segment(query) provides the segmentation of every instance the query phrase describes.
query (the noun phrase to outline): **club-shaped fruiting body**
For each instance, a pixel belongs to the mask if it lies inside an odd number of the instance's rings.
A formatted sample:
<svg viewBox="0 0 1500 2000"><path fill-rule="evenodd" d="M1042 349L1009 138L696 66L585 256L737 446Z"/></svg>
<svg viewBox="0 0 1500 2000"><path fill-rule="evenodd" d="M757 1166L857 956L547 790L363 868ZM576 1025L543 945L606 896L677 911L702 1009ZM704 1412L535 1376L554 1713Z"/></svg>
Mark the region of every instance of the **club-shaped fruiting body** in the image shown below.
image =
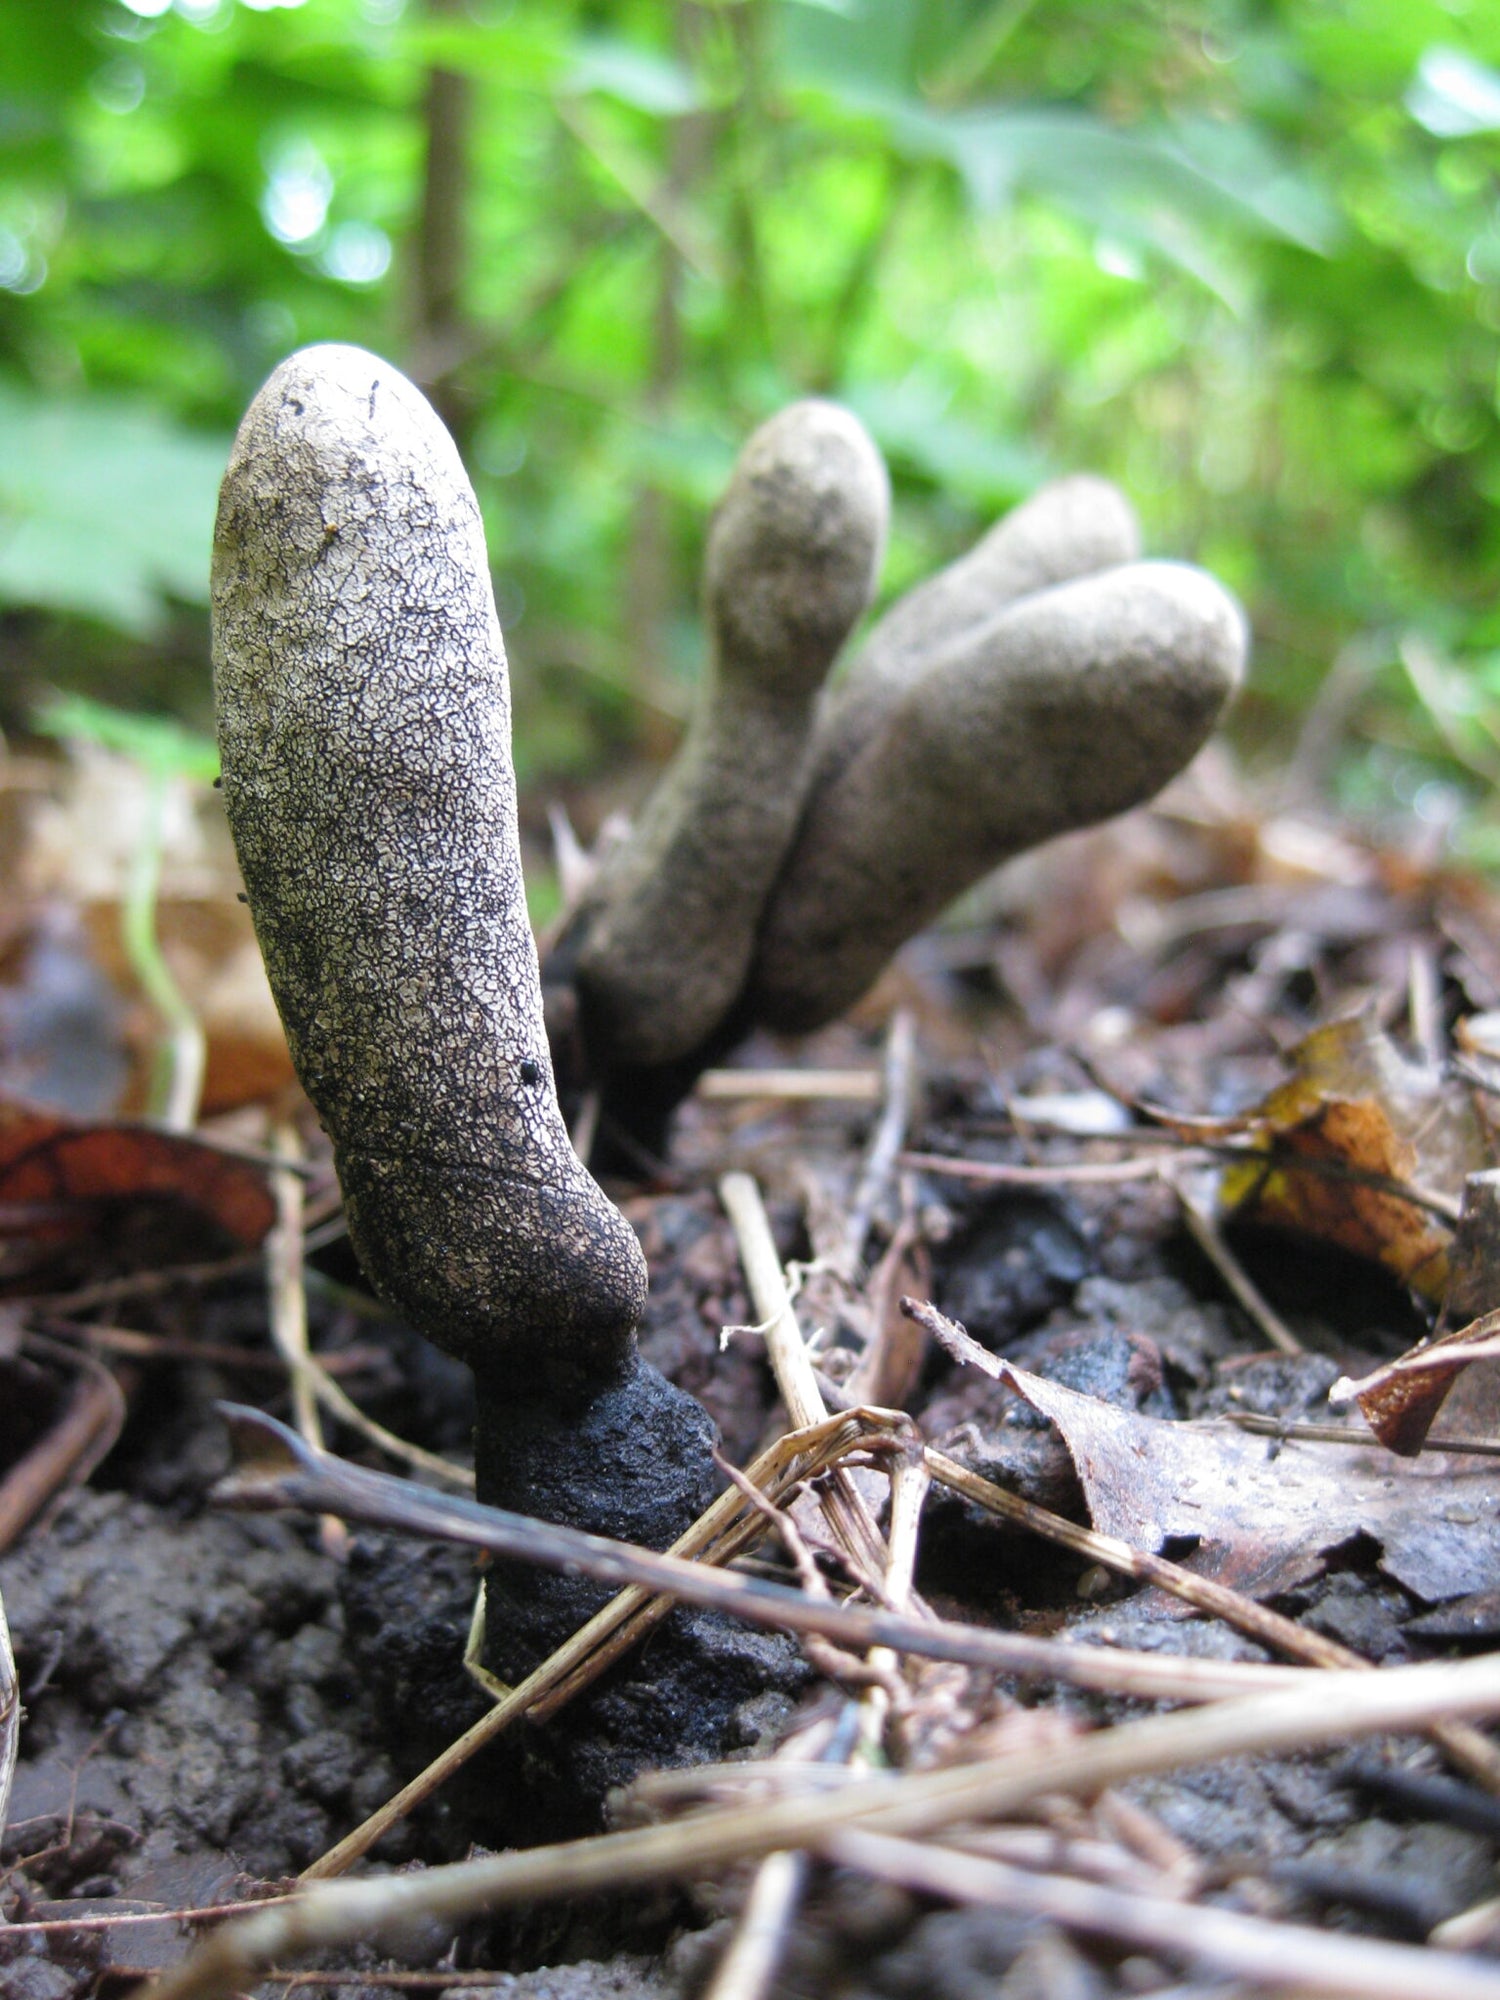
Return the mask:
<svg viewBox="0 0 1500 2000"><path fill-rule="evenodd" d="M661 1144L665 1118L699 1071L755 1024L796 1032L818 1027L858 999L897 948L998 862L1057 834L1104 819L1154 795L1198 750L1242 672L1246 637L1239 610L1209 576L1182 565L1140 562L1140 527L1119 489L1090 474L1056 480L1013 511L961 558L895 603L812 709L811 692L868 589L864 566L879 551L873 512L824 644L799 648L786 610L830 563L820 538L810 540L806 439L840 436L837 411L818 403L794 406L757 433L743 455L710 535L706 593L716 641L716 664L683 752L648 806L634 838L607 862L552 964L554 991L581 1001L585 1047L613 1126L651 1151ZM856 517L858 495L885 497L874 448L846 417L843 434L860 442L842 487L842 514ZM841 526L838 506L818 510L830 533Z"/></svg>
<svg viewBox="0 0 1500 2000"><path fill-rule="evenodd" d="M820 767L797 838L764 910L745 1006L750 1018L776 1029L803 1032L833 1018L861 996L896 949L991 867L1058 834L1100 821L1154 796L1203 744L1243 671L1247 635L1240 609L1211 576L1190 566L1163 562L1129 562L1022 596L935 648L882 707L845 760Z"/></svg>
<svg viewBox="0 0 1500 2000"><path fill-rule="evenodd" d="M353 346L310 347L281 364L255 398L237 435L221 493L213 567L214 668L225 798L255 925L298 1073L332 1140L353 1243L370 1280L431 1339L481 1370L522 1367L528 1388L610 1374L625 1362L645 1294L645 1264L632 1231L576 1158L556 1102L520 864L506 666L476 500L449 435L419 392L389 364Z"/></svg>
<svg viewBox="0 0 1500 2000"><path fill-rule="evenodd" d="M896 704L939 655L950 650L970 630L992 619L1004 606L1035 591L1136 560L1140 553L1140 528L1129 502L1114 484L1093 474L1078 474L1054 480L1002 518L970 550L929 579L908 591L883 615L848 666L829 686L817 720L812 794L829 785L873 735L886 726Z"/></svg>
<svg viewBox="0 0 1500 2000"><path fill-rule="evenodd" d="M883 553L889 488L881 457L853 415L831 403L810 400L792 405L758 429L743 449L710 529L705 566L705 602L712 654L685 740L627 843L609 857L573 929L574 971L590 1058L602 1067L666 1064L696 1048L718 1025L743 986L759 911L796 826L812 765L812 730L818 697L837 650L870 601Z"/></svg>

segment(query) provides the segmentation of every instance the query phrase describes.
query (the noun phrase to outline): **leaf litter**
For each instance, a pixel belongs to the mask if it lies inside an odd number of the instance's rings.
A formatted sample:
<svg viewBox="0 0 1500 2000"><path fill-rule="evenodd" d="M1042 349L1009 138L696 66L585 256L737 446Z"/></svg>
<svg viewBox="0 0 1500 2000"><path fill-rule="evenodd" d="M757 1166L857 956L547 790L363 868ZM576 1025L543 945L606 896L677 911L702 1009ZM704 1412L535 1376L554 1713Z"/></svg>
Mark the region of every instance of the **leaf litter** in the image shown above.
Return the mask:
<svg viewBox="0 0 1500 2000"><path fill-rule="evenodd" d="M265 1400L269 1311L246 1255L275 1216L266 1156L288 1105L278 1051L248 1063L207 1002L224 950L173 959L178 983L208 1023L208 1073L239 1077L177 1154L129 1119L155 1030L95 922L71 946L137 1024L121 1083L85 1103L12 1105L3 1130L19 1132L6 1279L16 1362L66 1307L128 1411L120 1441L80 1492L54 1452L41 1517L1 1566L26 1704L8 1838L8 1972L51 2000L176 1961L174 1993L226 1991L321 1944L328 1992L399 1978L412 1990L532 1987L592 1995L827 1991L960 1994L981 1963L989 1991L1141 1992L1223 1977L1270 1991L1500 1994L1485 1720L1497 1709L1492 1644L1500 1474L1453 1441L1494 1442L1500 1276L1489 1214L1497 914L1481 886L1310 821L1262 813L1219 763L1216 783L1009 871L971 922L917 943L855 1019L803 1046L752 1042L681 1117L673 1187L629 1198L654 1268L645 1351L714 1405L739 1463L782 1431L760 1477L782 1534L735 1492L757 1567L720 1573L725 1595L796 1590L813 1672L806 1693L773 1703L750 1760L640 1776L599 1835L451 1866L497 1825L454 1740L504 1737L522 1708L566 1718L582 1671L650 1628L645 1599L496 1709L461 1670L472 1559L427 1540L408 1566L364 1532L342 1564L295 1520L203 1511L226 1460L214 1399ZM313 1202L301 1263L279 1251L277 1286L305 1285L312 1344L290 1375L337 1374L363 1425L325 1414L339 1455L389 1463L381 1428L462 1459L466 1381L364 1300L327 1203L327 1152L301 1113ZM0 989L17 993L69 892L52 821L50 875L8 867ZM31 979L26 1006L0 1007L0 1075L58 1076L34 1051L78 1030L53 983ZM726 1222L713 1189L727 1170L765 1183L774 1274L743 1275L744 1221ZM979 1337L963 1368L894 1308L899 1293L923 1285ZM195 1910L267 1899L265 1912L189 1961ZM1188 1173L1224 1255L1210 1268L1182 1222ZM421 1864L276 1901L290 1876L329 1874ZM100 1213L144 1196L154 1224L100 1233ZM1268 1354L1257 1298L1286 1317L1294 1350ZM45 765L25 797L63 799L71 781ZM974 1659L927 1658L947 1633L968 1630ZM30 1438L3 1439L6 1478L45 1440ZM875 1384L910 1416L858 1415ZM82 1035L118 1036L120 1011L99 1006ZM800 1451L813 1433L835 1441L823 1474ZM242 924L225 883L201 902ZM1143 1717L1142 1690L1190 1704ZM615 1894L604 1929L579 1894ZM809 1270L787 1306L789 1254ZM1375 1731L1374 1760L1344 1746Z"/></svg>

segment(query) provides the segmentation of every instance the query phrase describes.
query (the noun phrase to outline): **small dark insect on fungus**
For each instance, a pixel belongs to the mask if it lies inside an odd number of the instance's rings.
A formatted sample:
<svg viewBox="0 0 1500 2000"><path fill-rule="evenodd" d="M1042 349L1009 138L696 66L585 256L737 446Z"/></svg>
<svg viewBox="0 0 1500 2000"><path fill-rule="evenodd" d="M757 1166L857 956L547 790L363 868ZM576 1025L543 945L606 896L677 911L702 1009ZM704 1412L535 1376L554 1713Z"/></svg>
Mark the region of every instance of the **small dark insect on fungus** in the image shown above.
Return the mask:
<svg viewBox="0 0 1500 2000"><path fill-rule="evenodd" d="M679 1535L711 1492L710 1425L699 1407L639 1361L633 1335L646 1293L645 1262L633 1231L575 1156L556 1099L520 863L506 665L477 505L451 439L425 400L395 369L357 348L322 345L291 356L256 395L236 438L219 505L213 572L214 668L225 800L264 957L300 1078L332 1139L352 1242L372 1284L432 1340L472 1366L478 1383L478 1491L497 1503L659 1543Z"/></svg>

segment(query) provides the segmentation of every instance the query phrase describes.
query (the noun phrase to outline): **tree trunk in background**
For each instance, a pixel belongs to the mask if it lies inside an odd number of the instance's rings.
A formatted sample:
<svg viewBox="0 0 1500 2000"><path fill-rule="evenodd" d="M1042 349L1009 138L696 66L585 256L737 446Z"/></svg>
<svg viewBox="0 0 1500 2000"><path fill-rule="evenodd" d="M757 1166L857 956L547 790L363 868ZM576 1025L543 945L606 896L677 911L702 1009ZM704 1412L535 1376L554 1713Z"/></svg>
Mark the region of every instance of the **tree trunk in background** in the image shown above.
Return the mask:
<svg viewBox="0 0 1500 2000"><path fill-rule="evenodd" d="M474 86L470 76L435 66L428 74L422 108L426 144L421 209L414 251L414 291L411 336L412 370L462 448L472 413L456 381L456 372L467 357L469 338L461 304L468 259L468 212L471 189L470 143L474 109ZM428 13L435 19L460 17L465 0L427 0Z"/></svg>
<svg viewBox="0 0 1500 2000"><path fill-rule="evenodd" d="M658 686L666 673L668 630L678 585L668 497L656 482L647 480L638 491L626 561L627 643L632 684L638 687ZM645 423L656 425L667 421L685 358L681 309L682 257L675 243L664 234L658 241L650 371L640 410ZM675 120L670 130L665 195L670 207L689 194L708 163L710 128L704 114L690 113ZM685 0L675 9L674 40L676 52L691 70L702 25L700 7L692 0ZM664 760L675 747L678 731L668 729L654 708L645 711L642 750L651 758Z"/></svg>

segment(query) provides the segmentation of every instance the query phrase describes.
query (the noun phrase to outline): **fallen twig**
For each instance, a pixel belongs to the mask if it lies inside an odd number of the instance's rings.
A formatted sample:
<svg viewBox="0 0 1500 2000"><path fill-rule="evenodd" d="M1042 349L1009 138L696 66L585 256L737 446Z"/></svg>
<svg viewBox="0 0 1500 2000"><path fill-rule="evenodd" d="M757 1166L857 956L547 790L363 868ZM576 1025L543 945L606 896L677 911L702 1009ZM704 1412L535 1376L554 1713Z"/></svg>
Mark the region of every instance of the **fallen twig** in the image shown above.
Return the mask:
<svg viewBox="0 0 1500 2000"><path fill-rule="evenodd" d="M0 1486L0 1550L9 1548L26 1527L63 1487L82 1484L113 1447L125 1422L125 1394L115 1373L90 1354L30 1332L24 1336L25 1348L66 1369L72 1377L62 1411L43 1436L9 1467Z"/></svg>
<svg viewBox="0 0 1500 2000"><path fill-rule="evenodd" d="M708 1069L697 1079L696 1094L702 1099L721 1102L759 1099L788 1102L827 1101L866 1105L879 1103L882 1093L882 1073L871 1069L731 1069Z"/></svg>
<svg viewBox="0 0 1500 2000"><path fill-rule="evenodd" d="M1500 2000L1500 1967L1407 1945L1330 1933L1103 1884L1021 1868L954 1849L850 1828L833 1833L821 1845L828 1859L946 1901L981 1904L1047 1918L1069 1929L1188 1965L1193 1971L1254 1981L1258 1990L1333 1997L1338 2000L1461 2000Z"/></svg>
<svg viewBox="0 0 1500 2000"><path fill-rule="evenodd" d="M187 1960L138 1993L137 2000L222 2000L254 1982L266 1965L306 1951L340 1946L422 1918L449 1923L518 1901L616 1890L687 1875L699 1879L726 1865L781 1849L820 1844L844 1826L919 1837L964 1820L1002 1817L1049 1793L1088 1797L1129 1778L1244 1755L1285 1752L1362 1735L1423 1727L1435 1719L1500 1714L1500 1674L1492 1658L1382 1670L1378 1673L1302 1677L1289 1688L1102 1730L1064 1751L1053 1745L953 1769L899 1776L850 1775L842 1792L707 1812L676 1822L554 1846L494 1855L421 1873L318 1885L290 1903L223 1927ZM1499 1986L1464 1992L1460 2000L1498 2000ZM1433 2000L1426 1959L1420 1991Z"/></svg>
<svg viewBox="0 0 1500 2000"><path fill-rule="evenodd" d="M1111 1161L1039 1163L1029 1162L989 1162L917 1152L903 1152L897 1160L901 1166L933 1175L997 1185L1113 1184L1164 1178L1167 1164L1157 1156ZM1208 1156L1206 1148L1194 1148L1181 1157Z"/></svg>
<svg viewBox="0 0 1500 2000"><path fill-rule="evenodd" d="M272 1340L289 1373L294 1420L299 1434L314 1451L323 1450L324 1438L310 1367L306 1295L302 1276L305 1258L303 1188L301 1177L289 1168L302 1157L297 1132L288 1119L276 1127L274 1147L279 1162L271 1177L277 1219L266 1239L268 1317ZM318 1525L323 1552L340 1561L347 1552L347 1532L337 1517L325 1516Z"/></svg>
<svg viewBox="0 0 1500 2000"><path fill-rule="evenodd" d="M1228 1411L1223 1414L1229 1422L1246 1431L1290 1442L1319 1442L1370 1449L1377 1441L1369 1430L1363 1427L1295 1422L1257 1412ZM1433 1452L1500 1457L1500 1439L1472 1439L1445 1433L1430 1433L1423 1441L1421 1449L1424 1454Z"/></svg>
<svg viewBox="0 0 1500 2000"><path fill-rule="evenodd" d="M1182 1216L1192 1237L1218 1272L1233 1296L1275 1349L1287 1355L1299 1355L1305 1352L1304 1345L1264 1296L1229 1247L1208 1208L1195 1197L1180 1174L1169 1176Z"/></svg>
<svg viewBox="0 0 1500 2000"><path fill-rule="evenodd" d="M855 1651L875 1646L1036 1679L1053 1678L1106 1692L1170 1700L1210 1700L1251 1689L1282 1686L1301 1677L1297 1670L1238 1663L1204 1662L1049 1640L848 1604L818 1603L783 1585L721 1572L704 1565L448 1496L311 1451L287 1427L257 1411L224 1405L243 1458L242 1467L213 1489L219 1503L260 1512L299 1507L390 1530L457 1542L531 1565L571 1570L616 1585L630 1585L719 1609L758 1626L824 1635Z"/></svg>
<svg viewBox="0 0 1500 2000"><path fill-rule="evenodd" d="M845 1231L843 1264L847 1275L852 1277L862 1261L866 1240L905 1141L917 1087L916 1038L911 1012L900 1008L893 1018L886 1039L881 1113L870 1136Z"/></svg>
<svg viewBox="0 0 1500 2000"><path fill-rule="evenodd" d="M632 1586L622 1591L396 1794L302 1873L304 1881L337 1876L370 1849L382 1834L426 1800L465 1763L524 1714L539 1722L554 1714L642 1638L670 1610L673 1600ZM803 1477L809 1477L866 1440L863 1425L852 1417L838 1416L813 1431L782 1439L754 1463L747 1474L771 1498ZM722 1494L667 1553L714 1563L725 1563L760 1536L760 1523L747 1523L738 1492Z"/></svg>
<svg viewBox="0 0 1500 2000"><path fill-rule="evenodd" d="M1451 1227L1459 1221L1461 1202L1431 1188L1421 1187L1335 1159L1296 1154L1277 1147L1192 1138L1183 1140L1174 1164L1203 1164L1216 1159L1264 1167L1265 1173L1304 1174L1365 1186L1431 1214ZM935 1175L999 1185L1045 1185L1049 1183L1110 1183L1152 1178L1165 1174L1166 1162L1145 1157L1102 1162L1017 1163L970 1160L953 1156L909 1152L899 1155L898 1164ZM1150 1142L1145 1132L1133 1131L1127 1135L1100 1133L1096 1139L1117 1144L1127 1137L1133 1143Z"/></svg>

